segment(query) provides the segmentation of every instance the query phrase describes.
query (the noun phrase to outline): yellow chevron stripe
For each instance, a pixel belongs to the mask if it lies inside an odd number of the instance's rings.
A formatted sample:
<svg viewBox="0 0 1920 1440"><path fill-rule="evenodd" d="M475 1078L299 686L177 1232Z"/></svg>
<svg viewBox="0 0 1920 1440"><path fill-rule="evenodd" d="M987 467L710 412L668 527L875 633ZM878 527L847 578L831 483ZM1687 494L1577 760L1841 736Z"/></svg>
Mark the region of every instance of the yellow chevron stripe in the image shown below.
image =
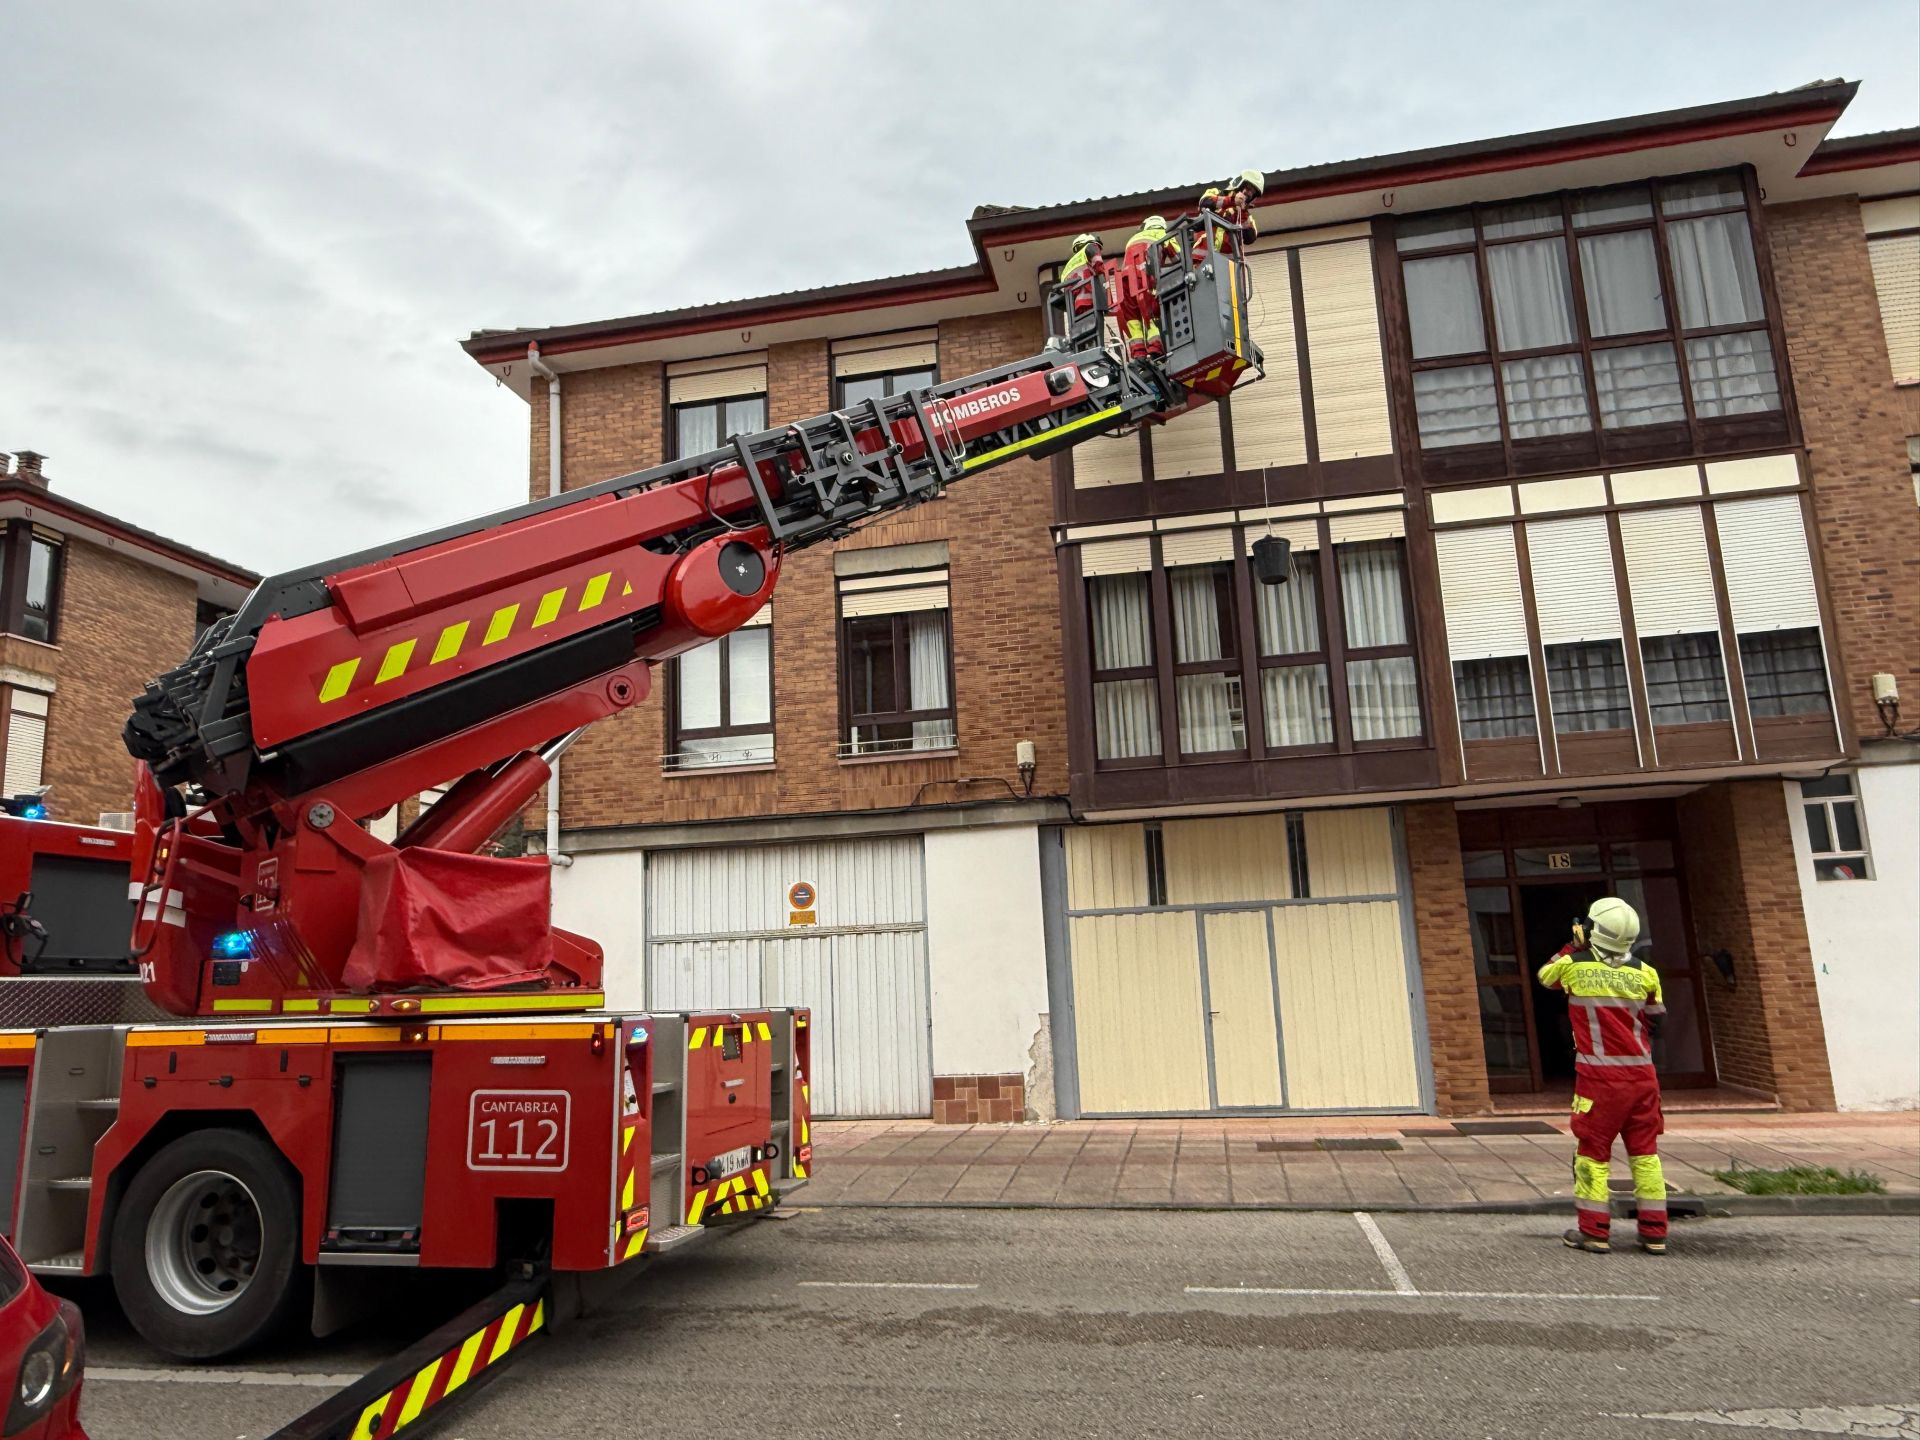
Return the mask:
<svg viewBox="0 0 1920 1440"><path fill-rule="evenodd" d="M359 657L334 664L330 669L319 691L318 700L324 704L338 699L346 694L354 678L360 663Z"/></svg>
<svg viewBox="0 0 1920 1440"><path fill-rule="evenodd" d="M792 1173L795 1178L807 1179L807 1171L805 1166L802 1162L794 1161L791 1166Z"/></svg>
<svg viewBox="0 0 1920 1440"><path fill-rule="evenodd" d="M647 1233L646 1229L642 1229L629 1239L622 1256L622 1260L628 1260L639 1254L643 1248Z"/></svg>
<svg viewBox="0 0 1920 1440"><path fill-rule="evenodd" d="M703 1188L696 1191L693 1202L688 1212L687 1225L698 1225L708 1198L708 1192Z"/></svg>
<svg viewBox="0 0 1920 1440"><path fill-rule="evenodd" d="M445 627L441 632L430 660L430 664L438 664L459 654L470 626L470 621L462 620Z"/></svg>
<svg viewBox="0 0 1920 1440"><path fill-rule="evenodd" d="M441 1357L431 1361L417 1373L409 1389L408 1396L398 1421L394 1427L396 1431L414 1422L425 1408L427 1398L441 1363Z"/></svg>
<svg viewBox="0 0 1920 1440"><path fill-rule="evenodd" d="M759 1040L763 1041L770 1041L771 1037L770 1028L766 1022L756 1022L757 1032Z"/></svg>
<svg viewBox="0 0 1920 1440"><path fill-rule="evenodd" d="M520 607L517 602L499 608L493 614L483 640L483 645L491 645L507 637L511 631Z"/></svg>
<svg viewBox="0 0 1920 1440"><path fill-rule="evenodd" d="M707 1032L707 1027L701 1026L695 1028L690 1039L689 1050L698 1050L703 1046Z"/></svg>
<svg viewBox="0 0 1920 1440"><path fill-rule="evenodd" d="M766 1197L770 1192L765 1172L756 1168L752 1173L753 1184L758 1195Z"/></svg>
<svg viewBox="0 0 1920 1440"><path fill-rule="evenodd" d="M623 597L630 596L633 592L632 587L630 582L623 582Z"/></svg>
<svg viewBox="0 0 1920 1440"><path fill-rule="evenodd" d="M633 1126L623 1128L623 1134L621 1152L623 1156L630 1147L637 1128Z"/></svg>
<svg viewBox="0 0 1920 1440"><path fill-rule="evenodd" d="M629 1171L624 1182L622 1190L621 1207L622 1211L632 1210L634 1202L635 1174Z"/></svg>
<svg viewBox="0 0 1920 1440"><path fill-rule="evenodd" d="M603 600L611 578L611 571L590 578L586 583L578 608L580 612L597 607Z"/></svg>
<svg viewBox="0 0 1920 1440"><path fill-rule="evenodd" d="M468 1380L485 1334L484 1328L471 1336L462 1344L443 1394L450 1394Z"/></svg>
<svg viewBox="0 0 1920 1440"><path fill-rule="evenodd" d="M489 1354L488 1363L493 1364L513 1345L515 1332L525 1307L521 1304L513 1307L502 1320L494 1343Z"/></svg>
<svg viewBox="0 0 1920 1440"><path fill-rule="evenodd" d="M535 629L548 624L557 618L568 590L564 586L544 593L541 598L532 623Z"/></svg>
<svg viewBox="0 0 1920 1440"><path fill-rule="evenodd" d="M538 1332L544 1325L544 1298L536 1302L534 1314L527 1331L527 1338Z"/></svg>
<svg viewBox="0 0 1920 1440"><path fill-rule="evenodd" d="M390 1390L372 1402L363 1410L352 1433L351 1440L373 1440L393 1393Z"/></svg>
<svg viewBox="0 0 1920 1440"><path fill-rule="evenodd" d="M752 1029L750 1025L742 1023L742 1043L747 1044L752 1043L753 1039Z"/></svg>
<svg viewBox="0 0 1920 1440"><path fill-rule="evenodd" d="M387 651L376 675L375 684L385 683L404 674L409 664L416 645L416 639L410 638L393 644Z"/></svg>

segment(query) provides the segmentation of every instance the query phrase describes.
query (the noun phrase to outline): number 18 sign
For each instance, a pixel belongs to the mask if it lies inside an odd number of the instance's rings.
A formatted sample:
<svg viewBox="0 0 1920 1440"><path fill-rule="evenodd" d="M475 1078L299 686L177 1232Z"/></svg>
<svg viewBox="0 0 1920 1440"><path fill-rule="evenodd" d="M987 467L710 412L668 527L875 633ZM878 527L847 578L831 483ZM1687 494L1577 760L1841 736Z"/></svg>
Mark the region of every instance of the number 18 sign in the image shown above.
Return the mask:
<svg viewBox="0 0 1920 1440"><path fill-rule="evenodd" d="M566 1169L569 1144L571 1095L565 1091L526 1091L478 1090L471 1095L466 1166L471 1170L560 1171Z"/></svg>

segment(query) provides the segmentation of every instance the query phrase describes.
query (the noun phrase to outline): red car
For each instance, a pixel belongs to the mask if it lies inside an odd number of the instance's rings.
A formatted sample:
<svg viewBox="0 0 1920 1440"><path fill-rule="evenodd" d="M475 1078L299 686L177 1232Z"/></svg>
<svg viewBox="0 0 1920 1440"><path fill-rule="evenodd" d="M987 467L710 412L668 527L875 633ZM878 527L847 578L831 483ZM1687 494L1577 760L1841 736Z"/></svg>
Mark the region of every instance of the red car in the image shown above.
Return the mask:
<svg viewBox="0 0 1920 1440"><path fill-rule="evenodd" d="M88 1440L79 1420L85 1342L80 1310L70 1301L57 1299L44 1290L24 1267L9 1244L0 1237L0 1381L5 1383L0 1434L8 1440Z"/></svg>

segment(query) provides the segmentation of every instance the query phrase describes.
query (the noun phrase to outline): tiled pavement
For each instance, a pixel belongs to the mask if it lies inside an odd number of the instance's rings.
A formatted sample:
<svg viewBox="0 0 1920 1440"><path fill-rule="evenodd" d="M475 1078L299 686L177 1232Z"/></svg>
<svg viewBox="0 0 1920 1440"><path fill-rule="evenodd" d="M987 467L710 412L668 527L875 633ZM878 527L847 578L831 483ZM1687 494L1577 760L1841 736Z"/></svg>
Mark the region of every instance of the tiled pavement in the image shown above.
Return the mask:
<svg viewBox="0 0 1920 1440"><path fill-rule="evenodd" d="M806 1204L1301 1206L1356 1209L1419 1206L1522 1205L1570 1197L1572 1140L1558 1119L1552 1134L1458 1134L1449 1121L1413 1116L1095 1121L1034 1125L937 1126L925 1121L823 1121L814 1125L815 1176L800 1198ZM1662 1147L1670 1188L1685 1195L1734 1194L1710 1173L1734 1162L1761 1168L1804 1163L1866 1170L1883 1177L1892 1196L1920 1196L1920 1115L1816 1115L1706 1113L1670 1116ZM1626 1190L1626 1166L1616 1151L1615 1188Z"/></svg>

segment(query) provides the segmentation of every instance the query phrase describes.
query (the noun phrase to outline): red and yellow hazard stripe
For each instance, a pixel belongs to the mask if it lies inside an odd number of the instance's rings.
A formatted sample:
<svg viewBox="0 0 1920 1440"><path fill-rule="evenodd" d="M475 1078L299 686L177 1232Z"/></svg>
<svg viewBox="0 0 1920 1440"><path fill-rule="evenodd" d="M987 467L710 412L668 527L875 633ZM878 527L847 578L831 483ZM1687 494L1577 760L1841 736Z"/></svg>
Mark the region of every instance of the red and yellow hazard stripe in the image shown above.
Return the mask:
<svg viewBox="0 0 1920 1440"><path fill-rule="evenodd" d="M688 1048L691 1052L706 1048L721 1048L724 1044L726 1033L731 1027L723 1023L711 1026L695 1026L690 1033ZM772 1037L770 1027L766 1021L744 1022L739 1025L742 1045L758 1042L770 1042Z"/></svg>
<svg viewBox="0 0 1920 1440"><path fill-rule="evenodd" d="M426 1413L542 1329L545 1323L543 1299L530 1304L518 1304L430 1362L364 1408L352 1432L352 1440L386 1440L416 1424Z"/></svg>

